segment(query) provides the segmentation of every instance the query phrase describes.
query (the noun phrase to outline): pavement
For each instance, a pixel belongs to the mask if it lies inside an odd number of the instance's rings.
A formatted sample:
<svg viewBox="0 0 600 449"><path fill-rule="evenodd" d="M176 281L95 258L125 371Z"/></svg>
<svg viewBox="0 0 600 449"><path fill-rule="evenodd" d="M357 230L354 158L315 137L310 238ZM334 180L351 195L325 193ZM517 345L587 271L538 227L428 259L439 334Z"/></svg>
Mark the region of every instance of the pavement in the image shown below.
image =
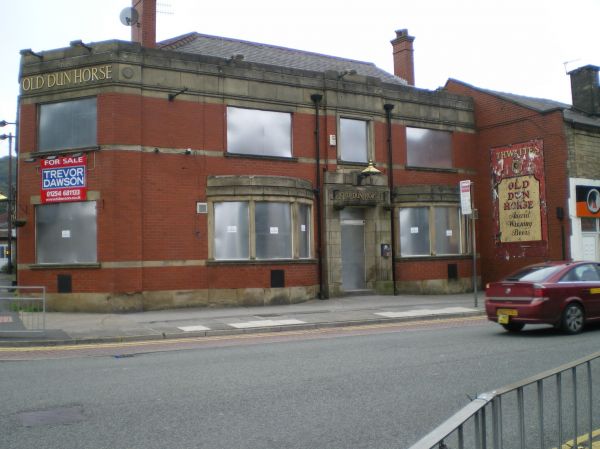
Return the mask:
<svg viewBox="0 0 600 449"><path fill-rule="evenodd" d="M474 316L484 315L483 294L479 293L476 308L474 293L441 295L371 295L349 296L322 300L316 299L297 304L256 307L207 308L186 308L118 314L45 312L45 332L31 332L21 327L21 331L15 332L9 321L19 319L18 313L0 312L0 347L85 344L108 342L121 342L237 334L323 328ZM0 274L0 285L10 285L10 278Z"/></svg>

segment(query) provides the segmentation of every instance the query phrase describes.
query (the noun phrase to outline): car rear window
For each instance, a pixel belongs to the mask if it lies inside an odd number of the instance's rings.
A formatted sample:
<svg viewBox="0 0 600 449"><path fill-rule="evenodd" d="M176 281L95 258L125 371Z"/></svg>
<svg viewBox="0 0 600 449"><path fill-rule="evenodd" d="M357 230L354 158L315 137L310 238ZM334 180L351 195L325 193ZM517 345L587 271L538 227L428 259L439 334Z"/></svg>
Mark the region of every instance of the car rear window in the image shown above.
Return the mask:
<svg viewBox="0 0 600 449"><path fill-rule="evenodd" d="M563 268L560 266L535 266L533 267L528 267L514 273L505 279L508 281L522 281L537 282L541 282L545 280L558 271Z"/></svg>

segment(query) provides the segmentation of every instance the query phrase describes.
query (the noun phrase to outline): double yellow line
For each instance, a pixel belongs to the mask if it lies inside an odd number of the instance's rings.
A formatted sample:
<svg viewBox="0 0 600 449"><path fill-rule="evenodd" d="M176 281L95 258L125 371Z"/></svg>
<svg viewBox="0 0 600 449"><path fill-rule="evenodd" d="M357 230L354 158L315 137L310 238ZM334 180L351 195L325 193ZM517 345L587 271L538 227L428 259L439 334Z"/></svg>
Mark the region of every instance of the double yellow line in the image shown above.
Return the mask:
<svg viewBox="0 0 600 449"><path fill-rule="evenodd" d="M592 431L592 442L591 446L586 444L588 441L589 434L585 434L578 437L576 445L573 440L566 441L561 447L561 449L575 449L579 448L594 449L600 449L600 440L593 440L600 435L600 429L595 429L597 430ZM556 447L552 449L557 449Z"/></svg>

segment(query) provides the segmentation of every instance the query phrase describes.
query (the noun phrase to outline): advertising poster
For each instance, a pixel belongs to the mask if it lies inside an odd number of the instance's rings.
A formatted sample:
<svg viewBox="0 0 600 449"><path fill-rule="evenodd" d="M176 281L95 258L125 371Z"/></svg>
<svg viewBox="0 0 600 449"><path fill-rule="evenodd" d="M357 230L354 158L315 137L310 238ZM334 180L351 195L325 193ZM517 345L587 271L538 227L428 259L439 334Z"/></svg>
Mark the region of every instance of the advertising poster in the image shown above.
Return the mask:
<svg viewBox="0 0 600 449"><path fill-rule="evenodd" d="M576 206L577 216L579 217L600 218L600 187L594 186L588 186L576 185Z"/></svg>
<svg viewBox="0 0 600 449"><path fill-rule="evenodd" d="M75 157L57 157L53 159L43 159L40 161L41 181L41 201L43 204L48 203L80 201L86 200L87 190L86 170L87 164L87 157L83 155Z"/></svg>
<svg viewBox="0 0 600 449"><path fill-rule="evenodd" d="M494 216L496 235L496 243L504 257L512 257L540 254L540 249L545 249L547 239L545 185L543 150L543 143L540 139L532 141L491 149L492 184L494 205ZM528 252L527 248L534 248Z"/></svg>

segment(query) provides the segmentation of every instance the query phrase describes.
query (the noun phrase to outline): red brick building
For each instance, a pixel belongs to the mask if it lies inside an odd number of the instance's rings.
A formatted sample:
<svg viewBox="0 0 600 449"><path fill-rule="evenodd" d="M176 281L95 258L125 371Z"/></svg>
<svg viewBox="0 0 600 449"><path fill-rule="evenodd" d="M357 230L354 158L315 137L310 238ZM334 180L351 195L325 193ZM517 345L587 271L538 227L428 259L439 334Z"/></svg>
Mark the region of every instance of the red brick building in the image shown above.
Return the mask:
<svg viewBox="0 0 600 449"><path fill-rule="evenodd" d="M138 2L139 22L133 28L133 42L72 43L68 48L40 52L22 51L21 73L19 164L17 219L24 224L18 231L18 283L48 286L50 308L57 310L140 310L178 306L287 303L354 292L456 292L472 290L470 226L460 213L459 181L475 174L473 104L471 98L446 92L421 90L412 86L412 37L403 29L391 43L397 72L392 75L368 63L261 44L192 33L159 43L155 42L155 1Z"/></svg>
<svg viewBox="0 0 600 449"><path fill-rule="evenodd" d="M140 18L132 29L132 42L71 43L70 47L40 52L23 50L20 73L18 207L18 283L47 286L51 310L122 311L191 306L257 305L295 302L359 292L396 293L447 293L472 291L473 246L469 216L462 216L459 181L474 180L480 280L488 281L518 266L547 258L578 257L600 230L595 216L577 216L575 194L587 194L598 186L598 108L583 113L567 105L487 91L451 79L444 90L429 91L414 87L412 36L400 29L392 43L393 75L369 63L257 43L193 33L155 43L155 1L135 2Z"/></svg>

